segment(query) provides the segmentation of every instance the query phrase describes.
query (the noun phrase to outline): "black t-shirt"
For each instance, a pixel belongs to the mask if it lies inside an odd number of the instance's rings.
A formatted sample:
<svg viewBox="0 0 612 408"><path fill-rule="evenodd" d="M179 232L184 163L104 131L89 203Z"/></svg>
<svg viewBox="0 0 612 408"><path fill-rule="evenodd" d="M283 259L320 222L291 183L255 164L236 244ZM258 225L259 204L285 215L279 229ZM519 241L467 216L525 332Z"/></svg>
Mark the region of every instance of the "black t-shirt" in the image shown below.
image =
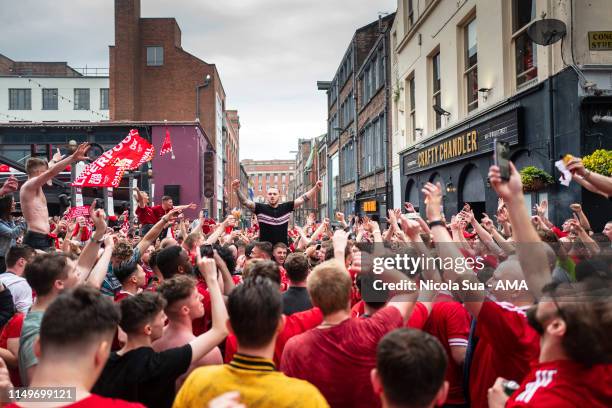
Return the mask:
<svg viewBox="0 0 612 408"><path fill-rule="evenodd" d="M289 201L278 205L277 207L273 207L268 204L260 203L255 203L255 213L257 216L260 230L259 235L259 240L271 242L273 245L280 242L287 244L288 223L289 223L290 216L294 209L294 201Z"/></svg>
<svg viewBox="0 0 612 408"><path fill-rule="evenodd" d="M298 287L290 286L287 291L284 292L282 296L283 306L283 314L288 315L308 310L313 307L307 291L307 287Z"/></svg>
<svg viewBox="0 0 612 408"><path fill-rule="evenodd" d="M175 382L177 378L186 372L191 364L192 354L192 346L188 344L181 347L169 349L162 352L155 352L151 347L142 347L132 350L121 356L116 353L111 353L100 377L92 389L92 393L107 397L141 403L148 407L153 407L167 408L171 407L175 396Z"/></svg>

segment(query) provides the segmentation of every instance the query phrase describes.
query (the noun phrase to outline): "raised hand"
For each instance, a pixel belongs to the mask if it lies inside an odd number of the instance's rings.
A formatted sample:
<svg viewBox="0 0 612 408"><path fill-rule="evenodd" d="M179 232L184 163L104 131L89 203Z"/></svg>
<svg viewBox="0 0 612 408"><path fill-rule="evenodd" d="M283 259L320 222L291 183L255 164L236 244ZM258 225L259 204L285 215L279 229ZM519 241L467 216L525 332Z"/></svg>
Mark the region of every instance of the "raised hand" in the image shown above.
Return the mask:
<svg viewBox="0 0 612 408"><path fill-rule="evenodd" d="M426 205L426 214L429 221L438 220L442 219L441 209L442 201L442 193L441 186L439 182L435 185L429 182L423 187L422 192L425 197L424 201Z"/></svg>
<svg viewBox="0 0 612 408"><path fill-rule="evenodd" d="M89 143L83 143L78 146L78 147L75 152L71 155L71 160L72 162L76 162L86 160L88 159L87 152L89 151L90 145Z"/></svg>
<svg viewBox="0 0 612 408"><path fill-rule="evenodd" d="M320 190L322 188L323 184L324 183L320 180L318 180L315 185L316 188Z"/></svg>
<svg viewBox="0 0 612 408"><path fill-rule="evenodd" d="M572 174L576 174L580 176L585 176L587 172L585 168L581 158L576 157L572 157L572 159L567 163L566 167Z"/></svg>
<svg viewBox="0 0 612 408"><path fill-rule="evenodd" d="M9 176L0 189L0 196L2 196L6 194L11 194L18 190L19 188L19 184L17 179L14 175L10 175L12 176Z"/></svg>
<svg viewBox="0 0 612 408"><path fill-rule="evenodd" d="M238 179L236 179L232 181L231 186L233 190L239 190L240 186L240 180Z"/></svg>
<svg viewBox="0 0 612 408"><path fill-rule="evenodd" d="M335 217L336 215L336 219L340 222L344 221L345 217L344 213L340 212L336 212Z"/></svg>
<svg viewBox="0 0 612 408"><path fill-rule="evenodd" d="M582 209L581 204L577 203L572 203L574 204L570 204L570 208L572 211L577 213L582 211Z"/></svg>
<svg viewBox="0 0 612 408"><path fill-rule="evenodd" d="M400 216L401 227L404 233L410 237L414 237L420 233L420 224L416 221L408 219L407 217L402 215L403 216Z"/></svg>
<svg viewBox="0 0 612 408"><path fill-rule="evenodd" d="M404 205L404 207L408 213L412 213L416 212L416 211L412 203L408 202L405 202Z"/></svg>
<svg viewBox="0 0 612 408"><path fill-rule="evenodd" d="M334 232L332 239L333 246L335 250L344 250L346 247L348 240L348 233L343 230L339 229Z"/></svg>
<svg viewBox="0 0 612 408"><path fill-rule="evenodd" d="M508 181L502 180L499 167L494 165L490 167L488 175L491 185L500 197L504 199L505 202L510 202L516 199L516 197L522 197L523 192L523 188L520 175L512 162L509 162L510 177Z"/></svg>

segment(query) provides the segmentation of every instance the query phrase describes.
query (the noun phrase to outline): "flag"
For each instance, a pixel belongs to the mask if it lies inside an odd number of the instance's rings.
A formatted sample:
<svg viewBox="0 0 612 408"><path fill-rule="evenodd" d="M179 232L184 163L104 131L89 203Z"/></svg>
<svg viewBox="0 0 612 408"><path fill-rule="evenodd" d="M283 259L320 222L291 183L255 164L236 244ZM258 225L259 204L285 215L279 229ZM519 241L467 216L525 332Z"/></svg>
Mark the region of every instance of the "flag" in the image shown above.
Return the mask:
<svg viewBox="0 0 612 408"><path fill-rule="evenodd" d="M253 181L250 179L249 178L248 185L248 191L249 199L252 201L254 198L254 188Z"/></svg>
<svg viewBox="0 0 612 408"><path fill-rule="evenodd" d="M175 158L173 151L171 140L170 133L168 129L166 129L165 139L164 140L162 146L160 150L160 156L162 156L170 152L172 155L172 159L176 159Z"/></svg>
<svg viewBox="0 0 612 408"><path fill-rule="evenodd" d="M77 178L73 181L72 186L81 187L118 187L122 178L123 174L126 170L134 170L144 163L149 161L153 158L154 152L153 146L146 140L140 137L137 130L132 129L127 137L123 139L120 143L111 149L105 152L93 162L87 165Z"/></svg>

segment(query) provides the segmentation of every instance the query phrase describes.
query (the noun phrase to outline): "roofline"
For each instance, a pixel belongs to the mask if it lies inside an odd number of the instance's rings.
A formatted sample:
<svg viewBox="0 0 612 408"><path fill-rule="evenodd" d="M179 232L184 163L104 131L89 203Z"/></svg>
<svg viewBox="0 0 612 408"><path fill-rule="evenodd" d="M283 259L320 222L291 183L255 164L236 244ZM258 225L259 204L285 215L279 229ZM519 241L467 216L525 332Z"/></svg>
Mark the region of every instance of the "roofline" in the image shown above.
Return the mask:
<svg viewBox="0 0 612 408"><path fill-rule="evenodd" d="M11 122L0 122L0 128L21 127L29 127L33 128L50 127L73 127L77 128L82 127L106 127L129 126L139 127L150 126L159 126L163 125L176 126L199 126L202 130L201 122L195 121L115 121L82 122L22 122L15 121Z"/></svg>

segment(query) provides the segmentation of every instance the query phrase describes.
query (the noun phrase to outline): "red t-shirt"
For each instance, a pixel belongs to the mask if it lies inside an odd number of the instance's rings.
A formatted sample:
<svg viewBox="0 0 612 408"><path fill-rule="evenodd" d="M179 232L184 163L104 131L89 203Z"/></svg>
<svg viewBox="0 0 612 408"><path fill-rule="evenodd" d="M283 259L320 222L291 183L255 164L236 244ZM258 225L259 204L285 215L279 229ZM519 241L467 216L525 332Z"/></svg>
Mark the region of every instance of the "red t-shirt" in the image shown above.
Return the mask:
<svg viewBox="0 0 612 408"><path fill-rule="evenodd" d="M470 370L469 384L471 405L473 408L488 407L487 391L495 382L497 378L501 377L521 383L529 371L530 365L538 360L540 348L540 337L535 330L528 325L524 310L506 302L496 302L486 299L483 303L477 319L476 335L479 339L475 349Z"/></svg>
<svg viewBox="0 0 612 408"><path fill-rule="evenodd" d="M335 326L328 328L315 328L291 339L285 347L280 368L287 375L305 380L316 386L332 407L380 407L380 400L374 393L370 380L370 372L376 365L376 348L380 339L390 331L403 326L403 320L399 311L394 307L386 306L367 319L347 319Z"/></svg>
<svg viewBox="0 0 612 408"><path fill-rule="evenodd" d="M193 320L192 325L193 335L198 336L207 331L211 325L212 319L212 315L210 294L208 290L207 286L203 278L199 277L196 286L198 291L203 297L201 301L204 307L204 316Z"/></svg>
<svg viewBox="0 0 612 408"><path fill-rule="evenodd" d="M416 302L412 312L406 323L406 327L418 329L422 329L424 326L428 318L429 312L427 308L424 304L420 302ZM365 313L365 302L361 300L353 306L351 310L351 317L354 318L363 316Z"/></svg>
<svg viewBox="0 0 612 408"><path fill-rule="evenodd" d="M275 364L279 366L281 362L281 358L286 344L290 338L305 332L321 324L323 317L320 309L315 307L306 311L295 313L286 317L283 329L279 334L276 340L274 355L273 359ZM237 340L234 334L230 333L226 339L225 348L225 356L224 360L227 364L232 360L234 355L237 351Z"/></svg>
<svg viewBox="0 0 612 408"><path fill-rule="evenodd" d="M8 344L8 339L19 338L21 333L22 328L25 315L24 313L16 313L7 323L2 329L0 336L0 347L6 349ZM21 380L18 368L9 368L8 370L11 381L14 387L21 387Z"/></svg>
<svg viewBox="0 0 612 408"><path fill-rule="evenodd" d="M104 408L108 407L113 408L144 408L145 406L139 403L124 401L125 400L107 398L99 396L94 394L89 394L91 395L81 400L68 405L63 405L63 408ZM19 408L21 406L15 403L11 403L5 407L15 408Z"/></svg>
<svg viewBox="0 0 612 408"><path fill-rule="evenodd" d="M551 229L552 232L559 238L563 238L568 236L570 234L568 233L563 231L559 228L555 226L554 225Z"/></svg>
<svg viewBox="0 0 612 408"><path fill-rule="evenodd" d="M462 304L454 300L450 294L444 293L439 293L436 297L432 309L431 314L423 330L437 338L443 346L448 356L448 363L446 373L446 379L449 383L449 392L447 397L446 404L465 404L465 398L463 392L463 367L458 365L452 357L451 347L463 347L467 349L471 318L469 314Z"/></svg>
<svg viewBox="0 0 612 408"><path fill-rule="evenodd" d="M573 407L606 408L612 406L612 365L598 365L588 368L578 363L568 360L559 360L536 364L525 378L520 387L507 402L506 407L519 407L568 408Z"/></svg>
<svg viewBox="0 0 612 408"><path fill-rule="evenodd" d="M144 225L149 224L156 224L166 213L166 212L161 205L150 207L142 207L138 206L135 211L138 218L140 224Z"/></svg>

